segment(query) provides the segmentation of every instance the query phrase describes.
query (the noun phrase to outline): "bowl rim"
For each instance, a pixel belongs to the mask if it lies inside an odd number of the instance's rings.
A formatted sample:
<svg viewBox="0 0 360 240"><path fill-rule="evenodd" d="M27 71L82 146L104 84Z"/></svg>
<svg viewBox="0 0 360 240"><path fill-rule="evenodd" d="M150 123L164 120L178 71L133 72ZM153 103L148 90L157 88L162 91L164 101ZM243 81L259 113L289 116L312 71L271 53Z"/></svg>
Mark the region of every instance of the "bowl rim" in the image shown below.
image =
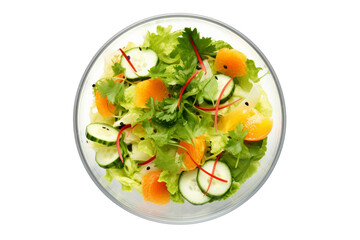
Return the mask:
<svg viewBox="0 0 360 240"><path fill-rule="evenodd" d="M284 96L278 79L276 74L270 63L265 56L255 44L241 32L227 24L216 19L201 15L186 13L169 13L165 14L156 15L142 19L122 29L109 39L96 53L88 65L83 74L76 93L73 112L73 127L77 149L83 164L87 172L93 181L102 192L113 202L128 212L142 218L159 223L183 225L184 224L191 224L203 222L218 218L236 209L250 199L265 183L271 174L278 160L284 143L286 128L286 112ZM236 34L249 44L259 55L266 64L274 79L276 87L278 91L280 100L282 116L282 130L279 145L273 161L265 176L252 192L251 192L243 199L227 209L194 219L188 219L181 221L166 219L161 219L156 217L152 217L138 212L128 207L120 202L105 189L95 177L85 159L85 157L81 149L80 140L78 134L78 126L77 119L80 95L86 79L90 70L102 52L116 39L123 34L135 27L150 21L166 18L179 18L179 17L199 19L213 23L225 28Z"/></svg>

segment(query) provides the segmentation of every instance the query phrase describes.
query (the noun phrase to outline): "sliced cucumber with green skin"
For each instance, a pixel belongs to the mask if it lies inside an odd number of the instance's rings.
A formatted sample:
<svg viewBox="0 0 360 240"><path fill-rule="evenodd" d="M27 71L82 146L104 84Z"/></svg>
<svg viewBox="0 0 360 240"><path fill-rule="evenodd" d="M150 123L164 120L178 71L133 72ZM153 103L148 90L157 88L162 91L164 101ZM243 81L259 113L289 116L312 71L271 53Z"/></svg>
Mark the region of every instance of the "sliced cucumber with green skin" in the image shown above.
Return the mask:
<svg viewBox="0 0 360 240"><path fill-rule="evenodd" d="M218 74L214 76L217 81L218 85L218 90L216 94L211 98L207 97L209 96L204 96L205 103L206 102L210 104L215 104L222 90L226 84L226 83L232 78L223 74ZM234 92L235 86L235 84L233 80L232 80L227 87L224 92L220 100L220 104L224 103L231 98Z"/></svg>
<svg viewBox="0 0 360 240"><path fill-rule="evenodd" d="M197 205L201 205L206 203L210 201L212 199L204 194L200 189L198 185L197 180L198 171L195 169L196 170L182 172L182 173L179 178L179 189L181 194L186 200L192 204Z"/></svg>
<svg viewBox="0 0 360 240"><path fill-rule="evenodd" d="M111 146L116 144L117 136L119 131L111 126L107 124L101 123L90 123L86 128L86 138L94 142L107 146Z"/></svg>
<svg viewBox="0 0 360 240"><path fill-rule="evenodd" d="M213 178L211 185L206 195L210 197L217 198L222 196L230 189L232 182L232 175L230 169L226 163L222 162L217 162L217 164L215 170L214 175L227 181L226 183ZM198 171L197 180L198 185L200 189L203 193L205 193L209 185L210 180L210 176L199 169ZM209 172L212 172L213 167L215 163L215 161L211 160L212 161L208 161L203 165L203 169L204 169Z"/></svg>
<svg viewBox="0 0 360 240"><path fill-rule="evenodd" d="M124 165L120 158L116 148L114 147L105 147L100 149L96 152L95 159L99 166L103 168L109 168L113 167L122 168Z"/></svg>
<svg viewBox="0 0 360 240"><path fill-rule="evenodd" d="M138 80L146 78L149 76L149 70L156 65L158 61L158 57L156 53L152 50L148 48L144 48L138 47L126 51L125 53L129 58L129 59L136 70L136 74L135 72L123 55L121 58L120 63L121 65L125 70L124 74L127 79L132 80Z"/></svg>

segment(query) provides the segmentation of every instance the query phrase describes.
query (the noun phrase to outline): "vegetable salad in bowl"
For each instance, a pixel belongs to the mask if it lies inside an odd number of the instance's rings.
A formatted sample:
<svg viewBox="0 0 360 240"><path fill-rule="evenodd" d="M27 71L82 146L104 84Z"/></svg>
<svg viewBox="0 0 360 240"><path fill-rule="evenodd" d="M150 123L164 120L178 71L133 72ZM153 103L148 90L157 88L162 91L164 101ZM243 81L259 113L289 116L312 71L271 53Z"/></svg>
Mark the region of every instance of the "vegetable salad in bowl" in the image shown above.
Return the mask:
<svg viewBox="0 0 360 240"><path fill-rule="evenodd" d="M146 201L159 205L165 205L171 202L182 204L186 201L194 205L200 205L231 198L256 171L260 165L260 161L267 151L267 137L273 127L272 114L273 110L267 95L260 84L262 78L267 74L242 52L242 49L235 49L227 42L209 37L203 37L196 27L172 30L172 26L158 25L155 32L147 32L142 42L130 42L111 53L106 61L102 77L93 83L93 105L90 110L90 121L86 128L87 145L95 151L95 160L99 167L106 169L105 179L109 182L119 181L124 192L138 191Z"/></svg>

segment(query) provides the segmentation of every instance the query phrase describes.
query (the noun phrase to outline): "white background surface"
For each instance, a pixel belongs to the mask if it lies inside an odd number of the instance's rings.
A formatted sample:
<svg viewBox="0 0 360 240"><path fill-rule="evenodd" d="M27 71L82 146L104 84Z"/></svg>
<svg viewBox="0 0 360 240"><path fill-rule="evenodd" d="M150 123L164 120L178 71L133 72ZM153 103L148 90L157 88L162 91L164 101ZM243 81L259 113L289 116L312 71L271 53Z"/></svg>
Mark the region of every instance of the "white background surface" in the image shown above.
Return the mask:
<svg viewBox="0 0 360 240"><path fill-rule="evenodd" d="M360 18L356 1L222 1L212 4L208 1L183 1L148 1L144 2L106 1L61 1L57 3L48 1L1 1L0 6L0 49L1 109L0 128L1 154L0 239L123 239L127 238L178 239L359 239L360 208L359 105L359 65L360 45L359 26ZM277 166L269 179L256 195L238 209L218 219L199 224L182 226L160 224L141 219L122 210L99 191L86 172L81 162L74 143L72 120L74 98L79 81L87 65L98 49L117 32L128 25L145 17L169 12L188 12L210 16L233 26L250 38L265 54L274 68L280 80L286 100L288 125L285 144Z"/></svg>

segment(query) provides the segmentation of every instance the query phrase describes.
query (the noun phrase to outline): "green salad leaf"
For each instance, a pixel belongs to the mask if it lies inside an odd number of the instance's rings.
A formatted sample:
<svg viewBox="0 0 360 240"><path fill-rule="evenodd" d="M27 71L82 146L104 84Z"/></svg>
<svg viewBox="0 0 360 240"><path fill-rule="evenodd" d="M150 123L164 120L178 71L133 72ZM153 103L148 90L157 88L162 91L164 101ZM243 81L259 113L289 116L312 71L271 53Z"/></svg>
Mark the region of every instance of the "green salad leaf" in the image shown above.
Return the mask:
<svg viewBox="0 0 360 240"><path fill-rule="evenodd" d="M112 168L106 170L107 174L105 176L108 181L112 181L112 179L115 179L120 182L122 186L122 190L126 192L130 192L134 189L135 189L141 193L142 191L142 186L140 182L128 175L124 169Z"/></svg>
<svg viewBox="0 0 360 240"><path fill-rule="evenodd" d="M148 32L145 37L144 44L143 42L143 47L148 47L155 51L157 54L160 60L168 64L170 64L178 61L180 56L176 56L173 58L170 57L170 54L174 49L178 43L178 38L181 34L181 31L177 31L171 32L172 28L171 24L165 28L161 26L157 26L156 33L152 33Z"/></svg>
<svg viewBox="0 0 360 240"><path fill-rule="evenodd" d="M168 192L169 190L171 200L174 202L180 203L184 203L184 201L180 193L178 183L181 172L181 171L174 172L166 171L162 171L158 180L160 182L165 182L167 187Z"/></svg>
<svg viewBox="0 0 360 240"><path fill-rule="evenodd" d="M179 170L181 166L182 159L180 157L174 156L173 155L173 154L170 155L164 151L163 150L162 148L157 148L156 159L154 160L155 166L156 167L166 171L174 172L175 171L179 171Z"/></svg>

